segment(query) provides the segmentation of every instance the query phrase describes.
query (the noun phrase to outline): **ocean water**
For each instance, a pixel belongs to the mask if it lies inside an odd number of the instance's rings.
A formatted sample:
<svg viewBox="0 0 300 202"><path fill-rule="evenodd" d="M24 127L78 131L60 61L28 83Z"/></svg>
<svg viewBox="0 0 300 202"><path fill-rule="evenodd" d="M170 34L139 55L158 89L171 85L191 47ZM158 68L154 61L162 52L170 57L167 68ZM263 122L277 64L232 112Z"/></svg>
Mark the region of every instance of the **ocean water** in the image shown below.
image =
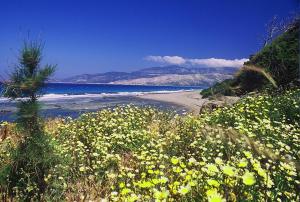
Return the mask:
<svg viewBox="0 0 300 202"><path fill-rule="evenodd" d="M46 86L43 90L45 94L66 94L70 95L93 94L100 94L102 93L111 94L120 93L118 94L127 93L133 93L154 92L175 91L190 90L201 89L205 86L191 87L193 86L157 86L135 85L126 85L104 84L83 84L61 83L50 83L46 85Z"/></svg>
<svg viewBox="0 0 300 202"><path fill-rule="evenodd" d="M189 86L155 86L133 85L96 84L83 84L61 83L48 83L42 90L44 95L39 98L42 107L41 116L48 118L49 117L55 117L59 116L64 117L69 116L75 118L86 112L96 111L103 108L109 108L117 106L131 104L141 106L153 106L161 109L174 111L180 113L184 113L186 109L180 106L173 105L174 104L142 99L136 96L137 95L152 93L162 93L197 90L203 89L206 86L199 86L195 87ZM0 121L13 121L15 118L16 106L16 102L0 96ZM2 92L1 85L0 90Z"/></svg>

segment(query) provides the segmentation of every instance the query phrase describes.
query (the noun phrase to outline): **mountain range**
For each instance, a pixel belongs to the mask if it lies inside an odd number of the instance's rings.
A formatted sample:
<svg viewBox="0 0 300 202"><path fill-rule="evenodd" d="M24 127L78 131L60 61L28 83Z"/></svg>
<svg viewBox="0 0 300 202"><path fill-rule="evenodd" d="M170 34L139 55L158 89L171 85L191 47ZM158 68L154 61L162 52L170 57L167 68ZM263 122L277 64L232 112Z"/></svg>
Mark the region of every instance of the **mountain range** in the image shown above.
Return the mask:
<svg viewBox="0 0 300 202"><path fill-rule="evenodd" d="M156 67L152 67L139 70L131 72L111 72L92 74L83 74L74 76L59 80L61 82L84 83L98 83L117 84L140 85L187 85L191 86L204 85L211 85L215 83L232 77L237 70L237 68L230 67L216 68L207 67L205 68L192 68L177 66L172 66Z"/></svg>

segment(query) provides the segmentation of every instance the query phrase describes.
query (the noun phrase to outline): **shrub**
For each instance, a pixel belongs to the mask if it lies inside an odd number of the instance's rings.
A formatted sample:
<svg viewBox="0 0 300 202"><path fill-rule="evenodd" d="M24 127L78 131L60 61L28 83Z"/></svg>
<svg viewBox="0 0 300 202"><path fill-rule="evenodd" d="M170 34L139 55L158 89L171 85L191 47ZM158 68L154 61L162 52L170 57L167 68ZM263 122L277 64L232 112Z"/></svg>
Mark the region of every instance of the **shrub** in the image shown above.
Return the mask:
<svg viewBox="0 0 300 202"><path fill-rule="evenodd" d="M226 80L213 86L210 88L201 92L204 97L208 97L215 94L230 95L243 95L250 92L259 91L268 87L272 87L266 75L267 74L273 79L278 87L283 88L288 88L291 84L295 84L299 85L300 74L299 69L299 19L296 19L288 28L288 29L257 53L250 57L249 61L244 63L244 67L235 76L232 80ZM261 69L260 71L249 71L246 66L254 66Z"/></svg>
<svg viewBox="0 0 300 202"><path fill-rule="evenodd" d="M211 87L207 89L205 89L201 91L201 95L205 98L209 97L213 95L220 95L231 96L236 95L232 86L233 86L234 80L232 79L228 79L221 82L217 83Z"/></svg>
<svg viewBox="0 0 300 202"><path fill-rule="evenodd" d="M29 201L33 199L37 200L41 200L42 196L46 189L47 185L44 179L45 176L56 160L55 159L49 137L44 133L42 121L39 116L39 106L37 99L41 93L41 89L44 85L46 80L53 74L55 67L47 64L44 68L40 67L42 48L42 44L37 42L25 42L20 52L19 64L15 70L10 76L9 80L3 83L3 95L18 102L17 107L18 107L17 118L17 131L22 135L22 139L16 147L11 147L10 160L7 164L0 166L1 174L1 180L2 190L7 190L9 195L22 200Z"/></svg>

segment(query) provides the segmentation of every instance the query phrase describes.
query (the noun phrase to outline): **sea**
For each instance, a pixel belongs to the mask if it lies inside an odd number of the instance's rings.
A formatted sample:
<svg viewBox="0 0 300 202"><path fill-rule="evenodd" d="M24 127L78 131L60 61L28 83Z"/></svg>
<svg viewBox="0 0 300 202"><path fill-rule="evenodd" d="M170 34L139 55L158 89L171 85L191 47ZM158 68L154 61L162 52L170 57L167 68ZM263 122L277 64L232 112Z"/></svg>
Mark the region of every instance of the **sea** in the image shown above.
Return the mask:
<svg viewBox="0 0 300 202"><path fill-rule="evenodd" d="M200 90L208 86L160 86L138 85L128 85L106 84L89 84L67 83L47 83L42 89L41 93L43 94L39 99L41 106L41 116L46 118L61 117L70 117L75 118L79 116L83 113L97 111L104 108L112 108L118 106L128 105L128 104L140 106L150 106L165 110L173 111L177 113L185 113L186 109L184 107L169 103L151 100L142 99L137 96L152 93L168 93L186 91ZM16 119L15 112L17 111L16 102L8 99L0 95L0 121L12 121ZM0 93L3 89L0 84Z"/></svg>

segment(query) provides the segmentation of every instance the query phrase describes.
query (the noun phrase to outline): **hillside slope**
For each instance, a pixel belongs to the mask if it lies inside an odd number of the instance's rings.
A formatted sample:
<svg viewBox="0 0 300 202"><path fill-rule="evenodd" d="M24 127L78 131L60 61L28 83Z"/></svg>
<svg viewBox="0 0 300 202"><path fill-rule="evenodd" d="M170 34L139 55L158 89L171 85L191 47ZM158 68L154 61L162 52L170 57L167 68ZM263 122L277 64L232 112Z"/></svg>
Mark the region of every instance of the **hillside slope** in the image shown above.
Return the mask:
<svg viewBox="0 0 300 202"><path fill-rule="evenodd" d="M299 69L299 21L296 21L295 23L289 26L289 28L280 35L256 54L250 57L249 61L245 63L245 67L241 68L234 78L217 84L201 92L201 93L205 98L214 94L233 95L242 95L251 92L261 90L270 85L270 83L262 73L262 71L267 74L275 80L277 86L284 88L291 84L297 83L298 78L300 78ZM247 68L246 66L250 67L252 68Z"/></svg>

